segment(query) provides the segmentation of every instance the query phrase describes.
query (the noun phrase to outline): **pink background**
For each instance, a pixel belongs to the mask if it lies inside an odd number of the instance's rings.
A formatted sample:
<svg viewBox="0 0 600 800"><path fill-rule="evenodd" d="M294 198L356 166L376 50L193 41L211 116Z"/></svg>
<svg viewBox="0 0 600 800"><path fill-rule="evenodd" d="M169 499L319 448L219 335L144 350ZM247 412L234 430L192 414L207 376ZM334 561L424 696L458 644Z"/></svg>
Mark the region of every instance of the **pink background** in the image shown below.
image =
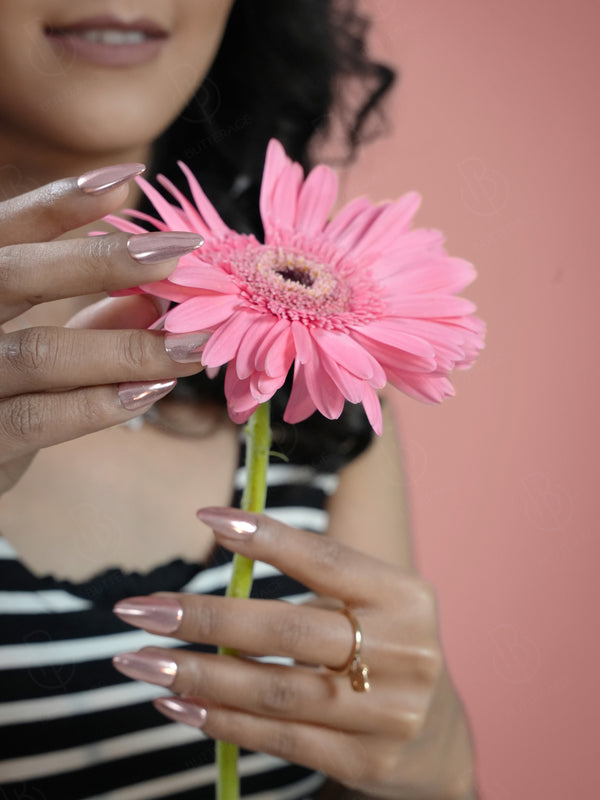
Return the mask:
<svg viewBox="0 0 600 800"><path fill-rule="evenodd" d="M600 228L599 112L600 4L595 0L503 0L502 4L473 0L371 0L366 4L378 18L372 41L376 52L402 69L402 79L388 110L393 124L390 137L365 149L359 166L346 175L344 198L363 192L380 201L417 188L425 198L416 223L445 230L449 251L475 262L480 278L467 290L489 327L487 349L472 371L456 376L457 397L436 408L401 397L398 406L410 486L417 553L422 572L438 587L444 639L451 668L467 705L477 741L479 779L484 800L597 800L600 796L600 592L598 584L598 365L600 274L597 239Z"/></svg>

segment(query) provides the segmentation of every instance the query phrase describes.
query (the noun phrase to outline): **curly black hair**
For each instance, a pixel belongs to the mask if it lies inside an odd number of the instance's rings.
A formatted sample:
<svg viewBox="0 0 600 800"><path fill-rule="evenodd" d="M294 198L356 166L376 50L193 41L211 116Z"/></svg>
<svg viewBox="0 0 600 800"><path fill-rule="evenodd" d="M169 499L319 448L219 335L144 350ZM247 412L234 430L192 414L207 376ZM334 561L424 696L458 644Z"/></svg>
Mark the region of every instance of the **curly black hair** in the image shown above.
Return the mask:
<svg viewBox="0 0 600 800"><path fill-rule="evenodd" d="M369 58L365 44L370 22L359 12L356 0L235 0L220 49L205 80L181 114L157 142L151 174L164 173L185 192L187 188L175 161L182 158L191 168L227 223L236 230L262 235L258 202L266 146L271 136L280 140L289 156L307 168L311 167L311 145L335 126L342 148L338 161L349 163L359 145L380 132L384 123L379 103L394 81L395 73L388 67ZM333 423L317 414L291 431L280 421L289 390L289 381L273 401L274 432L278 449L293 446L295 458L335 468L363 449L370 439L370 429L361 407L347 404L341 419ZM207 380L203 374L188 380L187 395L192 388L198 398L223 404L222 380ZM319 442L318 452L312 445Z"/></svg>

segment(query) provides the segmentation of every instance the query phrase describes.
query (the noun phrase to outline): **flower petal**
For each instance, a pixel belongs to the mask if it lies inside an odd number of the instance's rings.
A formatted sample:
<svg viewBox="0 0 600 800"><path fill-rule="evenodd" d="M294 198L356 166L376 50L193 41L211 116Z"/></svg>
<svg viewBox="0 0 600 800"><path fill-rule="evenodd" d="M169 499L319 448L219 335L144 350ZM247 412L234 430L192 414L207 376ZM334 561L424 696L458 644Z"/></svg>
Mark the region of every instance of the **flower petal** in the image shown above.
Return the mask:
<svg viewBox="0 0 600 800"><path fill-rule="evenodd" d="M357 218L366 211L370 211L373 207L369 200L365 197L358 197L350 202L340 210L334 218L328 225L325 231L328 238L335 242L339 238L343 237L348 228L352 226Z"/></svg>
<svg viewBox="0 0 600 800"><path fill-rule="evenodd" d="M178 303L182 302L197 294L196 290L185 287L180 287L173 284L167 279L146 284L141 284L139 288L142 292L164 298L172 301Z"/></svg>
<svg viewBox="0 0 600 800"><path fill-rule="evenodd" d="M210 229L191 202L188 199L166 176L159 174L156 179L162 186L166 188L169 192L179 203L191 229L205 236L211 233Z"/></svg>
<svg viewBox="0 0 600 800"><path fill-rule="evenodd" d="M420 196L415 191L405 195L394 203L384 204L383 210L362 235L353 250L352 257L360 260L367 259L371 252L383 252L388 246L396 241L402 234L406 232L421 202Z"/></svg>
<svg viewBox="0 0 600 800"><path fill-rule="evenodd" d="M271 137L267 146L261 184L261 191L264 195L263 199L267 201L271 200L270 195L277 181L285 167L291 163L291 159L287 155L283 146L277 139Z"/></svg>
<svg viewBox="0 0 600 800"><path fill-rule="evenodd" d="M270 377L285 376L289 370L296 354L293 336L291 331L291 327L289 324L286 329L282 331L267 352L265 360L265 373Z"/></svg>
<svg viewBox="0 0 600 800"><path fill-rule="evenodd" d="M202 262L198 257L191 261L180 262L173 273L169 276L169 280L173 283L185 286L198 288L209 291L218 292L225 294L238 294L239 290L229 275L218 268Z"/></svg>
<svg viewBox="0 0 600 800"><path fill-rule="evenodd" d="M192 196L200 214L213 234L221 237L230 232L230 228L226 225L200 186L194 175L186 164L181 161L177 161L178 165L186 177L189 185Z"/></svg>
<svg viewBox="0 0 600 800"><path fill-rule="evenodd" d="M319 233L325 228L330 213L338 193L338 180L336 175L330 168L320 164L312 170L307 177L300 191L296 217L296 228L306 233Z"/></svg>
<svg viewBox="0 0 600 800"><path fill-rule="evenodd" d="M291 230L295 228L299 192L302 185L304 174L300 165L292 162L287 169L282 172L275 184L268 210L261 214L263 220L265 232L265 242L270 243L273 237L277 238L282 228Z"/></svg>
<svg viewBox="0 0 600 800"><path fill-rule="evenodd" d="M170 203L146 180L139 175L135 180L146 196L148 198L170 230L178 231L179 230L187 230L182 220L181 214L178 211L175 206Z"/></svg>
<svg viewBox="0 0 600 800"><path fill-rule="evenodd" d="M404 371L426 373L435 371L438 367L436 351L435 356L427 358L415 355L397 347L363 337L355 330L352 335L360 343L370 352L389 377L389 370L399 369ZM368 382L375 388L382 388L381 384L377 385L370 381Z"/></svg>
<svg viewBox="0 0 600 800"><path fill-rule="evenodd" d="M261 404L255 403L251 409L244 411L239 411L234 407L228 404L227 412L230 418L234 424L238 425L242 425L246 423L250 417L259 406Z"/></svg>
<svg viewBox="0 0 600 800"><path fill-rule="evenodd" d="M275 139L271 139L267 147L260 192L259 203L261 218L266 229L274 227L274 217L277 212L274 200L274 194L281 177L292 163L280 142Z"/></svg>
<svg viewBox="0 0 600 800"><path fill-rule="evenodd" d="M219 367L233 359L237 352L241 341L247 331L254 321L254 316L243 310L234 313L212 334L204 349L202 356L202 365L210 367Z"/></svg>
<svg viewBox="0 0 600 800"><path fill-rule="evenodd" d="M341 231L335 236L335 243L340 254L351 257L353 250L361 240L366 233L384 211L386 206L383 204L379 206L370 206L366 207L356 215L354 219Z"/></svg>
<svg viewBox="0 0 600 800"><path fill-rule="evenodd" d="M381 404L379 397L372 387L367 386L365 389L365 394L362 402L368 419L376 434L381 436L383 427Z"/></svg>
<svg viewBox="0 0 600 800"><path fill-rule="evenodd" d="M425 259L447 257L444 248L444 237L441 232L431 229L415 229L400 236L379 254L370 266L373 273L379 279L387 278L406 269L410 269L415 263L419 263Z"/></svg>
<svg viewBox="0 0 600 800"><path fill-rule="evenodd" d="M318 410L326 417L330 419L338 419L343 410L345 398L335 383L327 373L321 369L319 364L311 361L306 366L306 380L309 393Z"/></svg>
<svg viewBox="0 0 600 800"><path fill-rule="evenodd" d="M160 230L172 230L162 219L153 216L144 212L139 211L136 209L124 209L122 213L134 219L138 219L150 223L151 226ZM176 211L175 206L171 207Z"/></svg>
<svg viewBox="0 0 600 800"><path fill-rule="evenodd" d="M232 420L237 424L241 424L247 420L259 405L252 396L250 390L250 379L240 380L237 376L232 362L230 362L225 373L224 389L228 405L228 413Z"/></svg>
<svg viewBox="0 0 600 800"><path fill-rule="evenodd" d="M475 305L465 298L438 294L416 295L412 295L388 298L388 309L396 316L401 316L409 318L434 318L457 317L470 314L475 311Z"/></svg>
<svg viewBox="0 0 600 800"><path fill-rule="evenodd" d="M311 357L313 347L311 338L305 326L297 321L293 321L291 327L298 360L300 364L305 364Z"/></svg>
<svg viewBox="0 0 600 800"><path fill-rule="evenodd" d="M309 393L306 382L305 367L296 360L292 388L290 395L283 417L284 421L290 424L295 424L309 417L317 410L314 402Z"/></svg>
<svg viewBox="0 0 600 800"><path fill-rule="evenodd" d="M321 366L318 348L311 341L311 354L305 365L305 371L306 385L309 393L318 410L329 419L335 419L339 417L343 409L344 403L344 398L338 387L325 370Z"/></svg>
<svg viewBox="0 0 600 800"><path fill-rule="evenodd" d="M237 376L231 362L226 370L224 386L228 401L239 411L246 411L256 404L250 392L250 379L240 380Z"/></svg>
<svg viewBox="0 0 600 800"><path fill-rule="evenodd" d="M311 333L313 340L317 342L320 350L328 353L330 357L342 365L350 372L360 378L370 380L377 376L381 382L380 386L385 385L385 375L375 359L362 345L347 334L315 327Z"/></svg>
<svg viewBox="0 0 600 800"><path fill-rule="evenodd" d="M276 318L268 314L257 314L254 318L253 324L248 330L242 341L238 350L235 364L237 374L240 379L247 379L257 370L256 363L256 355L264 340L269 334L276 323Z"/></svg>
<svg viewBox="0 0 600 800"><path fill-rule="evenodd" d="M103 221L112 225L122 231L134 234L147 233L148 231L139 225L129 220L112 214L107 214L103 219ZM106 235L106 231L93 232L93 235Z"/></svg>
<svg viewBox="0 0 600 800"><path fill-rule="evenodd" d="M414 334L427 340L435 350L435 360L438 367L443 370L449 372L455 364L463 362L472 339L472 334L464 329L458 324L458 320L447 321L429 320L408 320L404 323L406 328L411 330ZM478 340L475 336L474 343Z"/></svg>
<svg viewBox="0 0 600 800"><path fill-rule="evenodd" d="M476 276L475 268L468 262L461 259L446 257L434 257L429 259L415 263L387 276L383 281L389 293L397 296L403 294L409 295L431 293L435 294L440 293L454 294L460 292L474 280Z"/></svg>
<svg viewBox="0 0 600 800"><path fill-rule="evenodd" d="M250 381L250 386L252 395L257 402L262 403L269 401L278 389L282 386L285 381L285 374L277 377L270 377L263 373L256 373L252 375Z"/></svg>
<svg viewBox="0 0 600 800"><path fill-rule="evenodd" d="M210 295L204 296L196 295L177 306L168 312L165 323L165 329L174 333L194 331L207 330L225 321L240 303L236 296L224 295Z"/></svg>
<svg viewBox="0 0 600 800"><path fill-rule="evenodd" d="M346 399L353 403L358 403L362 401L364 393L365 381L355 376L326 354L321 353L321 363L340 391Z"/></svg>
<svg viewBox="0 0 600 800"><path fill-rule="evenodd" d="M410 353L427 358L435 357L435 350L428 341L406 331L406 326L403 321L390 318L384 318L362 326L356 326L352 329L362 336Z"/></svg>
<svg viewBox="0 0 600 800"><path fill-rule="evenodd" d="M265 371L265 364L266 358L270 349L286 331L291 330L291 323L286 319L271 317L273 324L269 331L265 334L263 339L256 351L254 365L257 371Z"/></svg>
<svg viewBox="0 0 600 800"><path fill-rule="evenodd" d="M417 375L407 373L404 379L399 376L394 376L390 383L405 393L425 403L438 403L447 397L455 395L455 391L448 378L444 375Z"/></svg>

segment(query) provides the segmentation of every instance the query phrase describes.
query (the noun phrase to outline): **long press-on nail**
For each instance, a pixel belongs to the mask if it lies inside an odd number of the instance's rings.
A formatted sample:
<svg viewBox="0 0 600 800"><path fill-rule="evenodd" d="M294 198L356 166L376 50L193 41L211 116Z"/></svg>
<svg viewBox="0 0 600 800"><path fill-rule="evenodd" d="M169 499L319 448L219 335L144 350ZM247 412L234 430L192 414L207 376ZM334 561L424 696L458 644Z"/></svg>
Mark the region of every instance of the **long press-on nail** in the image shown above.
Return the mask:
<svg viewBox="0 0 600 800"><path fill-rule="evenodd" d="M177 382L174 378L173 380L142 382L136 382L120 383L118 390L119 399L122 406L129 411L135 411L149 406L168 394L175 386Z"/></svg>
<svg viewBox="0 0 600 800"><path fill-rule="evenodd" d="M164 339L164 345L167 353L175 362L182 363L190 363L200 361L203 350L210 337L211 333L199 332L189 332L187 333L166 333Z"/></svg>
<svg viewBox="0 0 600 800"><path fill-rule="evenodd" d="M153 633L165 635L175 633L183 616L183 610L176 598L163 596L143 596L129 598L119 601L113 608L114 613L127 623Z"/></svg>
<svg viewBox="0 0 600 800"><path fill-rule="evenodd" d="M254 516L238 509L226 509L218 507L207 507L198 510L196 514L198 518L212 529L223 536L238 540L248 538L254 534L258 528Z"/></svg>
<svg viewBox="0 0 600 800"><path fill-rule="evenodd" d="M207 713L206 709L196 704L195 702L173 697L166 697L164 698L158 698L152 702L156 709L172 720L200 728L202 728L206 721Z"/></svg>
<svg viewBox="0 0 600 800"><path fill-rule="evenodd" d="M151 649L143 651L116 655L113 659L113 664L117 670L128 677L165 687L170 687L174 682L177 672L177 664L160 652Z"/></svg>
<svg viewBox="0 0 600 800"><path fill-rule="evenodd" d="M145 165L140 163L125 163L101 168L84 173L77 180L77 185L80 190L87 194L94 195L100 195L128 182L145 171Z"/></svg>
<svg viewBox="0 0 600 800"><path fill-rule="evenodd" d="M142 264L153 264L183 256L200 247L204 241L203 237L198 234L187 232L165 231L140 234L132 234L127 241L127 250L133 259Z"/></svg>

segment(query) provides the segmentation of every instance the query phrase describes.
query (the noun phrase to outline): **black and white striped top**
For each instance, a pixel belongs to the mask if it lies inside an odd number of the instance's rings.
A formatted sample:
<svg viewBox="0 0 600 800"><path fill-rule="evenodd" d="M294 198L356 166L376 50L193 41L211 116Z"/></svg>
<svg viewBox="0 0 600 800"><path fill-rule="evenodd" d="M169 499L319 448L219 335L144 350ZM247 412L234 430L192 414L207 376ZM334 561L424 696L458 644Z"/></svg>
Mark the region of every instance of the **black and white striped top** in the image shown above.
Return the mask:
<svg viewBox="0 0 600 800"><path fill-rule="evenodd" d="M180 560L157 568L147 575L125 574L113 568L82 584L36 577L22 564L11 545L0 536L0 605L2 633L0 652L0 800L148 800L155 798L186 800L214 797L214 744L195 728L168 721L153 708L151 699L168 693L163 689L123 677L111 666L112 655L148 646L186 646L176 640L131 629L111 612L117 599L159 591L223 594L230 574L231 554L220 548L206 565L190 564ZM288 524L318 532L326 530L325 500L335 489L338 476L309 467L280 462L270 465L267 513ZM324 776L264 754L241 753L242 797L257 800L292 800L311 797L324 780ZM307 589L268 565L256 563L253 596L301 602L307 598ZM238 469L233 504L237 506L244 480L244 468Z"/></svg>

